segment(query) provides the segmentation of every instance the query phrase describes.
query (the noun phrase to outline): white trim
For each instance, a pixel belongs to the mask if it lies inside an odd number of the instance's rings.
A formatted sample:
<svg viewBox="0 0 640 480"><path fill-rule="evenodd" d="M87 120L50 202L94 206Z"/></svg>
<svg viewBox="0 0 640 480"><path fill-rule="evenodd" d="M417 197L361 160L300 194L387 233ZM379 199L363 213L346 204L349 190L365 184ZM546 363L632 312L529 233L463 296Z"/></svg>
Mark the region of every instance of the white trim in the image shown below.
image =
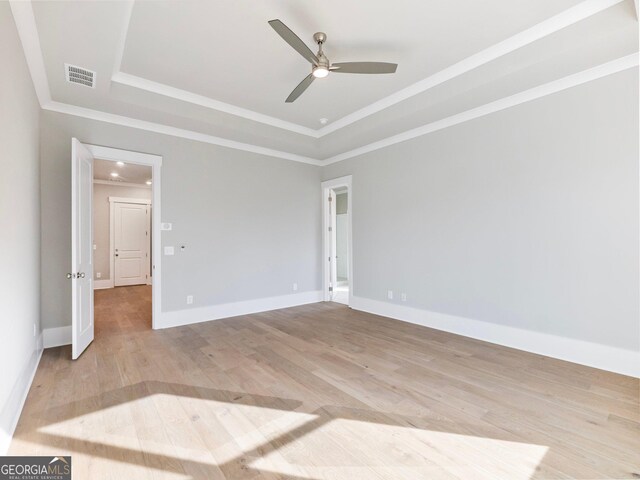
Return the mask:
<svg viewBox="0 0 640 480"><path fill-rule="evenodd" d="M148 205L152 205L152 200L150 199L135 198L119 197L109 196L107 200L111 203L126 203L135 204Z"/></svg>
<svg viewBox="0 0 640 480"><path fill-rule="evenodd" d="M53 328L43 329L43 348L51 348L66 345L70 345L72 342L72 328L71 324L66 326Z"/></svg>
<svg viewBox="0 0 640 480"><path fill-rule="evenodd" d="M50 93L31 1L10 0L10 3L39 102L43 109L100 121L203 142L239 150L315 165L329 164L359 154L360 148L364 152L382 148L383 142L408 134L416 129L328 158L327 162L305 156L240 142L202 133L52 101ZM598 13L619 3L624 0L586 0L522 32L492 46L406 88L317 130L283 121L265 115L277 123L283 122L280 127L288 126L314 138L322 137L356 121L480 66L497 58ZM146 84L146 79L136 83L137 88L159 88L166 93L179 94L193 103L201 100L197 95L181 90L176 92L161 84ZM133 2L130 2L125 18L123 31L116 55L114 69L120 68ZM120 76L120 72L115 72L117 81L133 81L130 77ZM264 120L258 112L249 114L256 121ZM232 110L240 108L226 104ZM460 123L476 116L456 121ZM207 102L218 102L206 97ZM459 116L455 115L439 122Z"/></svg>
<svg viewBox="0 0 640 480"><path fill-rule="evenodd" d="M320 138L327 135L450 80L583 20L620 3L625 0L586 0L519 33L489 47L388 96L374 102L319 129L314 129L280 119L184 90L119 71L124 47L123 39L117 53L116 67L111 81L175 99L237 116L268 125L315 138ZM124 37L129 26L130 12L125 22Z"/></svg>
<svg viewBox="0 0 640 480"><path fill-rule="evenodd" d="M162 156L113 148L95 145L85 144L94 157L99 159L144 165L148 165L152 167L152 220L152 249L153 271L152 275L154 279L152 283L152 328L157 328L162 315L161 300L161 262L162 258L161 251L161 174ZM115 278L111 267L110 279ZM113 251L112 244L109 252Z"/></svg>
<svg viewBox="0 0 640 480"><path fill-rule="evenodd" d="M117 72L112 77L112 81L124 85L196 105L206 108L222 112L292 132L315 138L322 136L319 130L317 130L254 111L223 102L204 96L139 77L121 72Z"/></svg>
<svg viewBox="0 0 640 480"><path fill-rule="evenodd" d="M90 151L96 159L112 161L116 162L121 160L125 163L132 163L144 165L160 166L162 162L162 156L158 155L119 149L102 146L86 144Z"/></svg>
<svg viewBox="0 0 640 480"><path fill-rule="evenodd" d="M153 201L149 199L118 197L108 196L109 206L109 251L110 277L111 287L115 287L115 205L117 203L122 203L137 204L151 206ZM152 276L151 272L147 268L146 275L146 284L151 285L149 282ZM150 251L145 252L153 257L153 247Z"/></svg>
<svg viewBox="0 0 640 480"><path fill-rule="evenodd" d="M346 187L347 191L348 239L348 261L349 283L349 306L351 306L353 297L355 275L353 265L353 230L352 226L353 210L353 198L352 175L349 175L321 182L322 228L322 245L323 259L322 257L323 271L322 298L325 301L330 301L329 283L331 276L331 270L329 262L327 260L331 255L330 243L332 234L328 230L329 226L332 222L327 200L330 190L341 187Z"/></svg>
<svg viewBox="0 0 640 480"><path fill-rule="evenodd" d="M490 62L496 59L563 29L615 5L624 0L586 0L532 27L502 41L430 76L393 94L375 102L328 125L319 130L322 136L333 132L414 96Z"/></svg>
<svg viewBox="0 0 640 480"><path fill-rule="evenodd" d="M198 141L304 163L319 166L328 165L424 135L530 101L638 66L638 52L606 63L489 103L424 125L322 160L227 140L200 133L122 116L50 101L43 109L105 122Z"/></svg>
<svg viewBox="0 0 640 480"><path fill-rule="evenodd" d="M94 179L92 183L96 184L114 186L119 187L117 186L124 187L133 187L140 188L151 189L151 185L135 183L127 182L117 182L106 180Z"/></svg>
<svg viewBox="0 0 640 480"><path fill-rule="evenodd" d="M252 153L314 165L322 165L322 161L300 155L231 140L211 135L147 121L132 118L77 106L52 101L42 106L43 109L56 112L134 128L176 137L179 137Z"/></svg>
<svg viewBox="0 0 640 480"><path fill-rule="evenodd" d="M353 297L352 308L358 310L435 329L550 357L635 377L640 377L640 351L633 351L571 338L461 317L424 310L360 297Z"/></svg>
<svg viewBox="0 0 640 480"><path fill-rule="evenodd" d="M113 278L109 278L111 279L94 279L93 285L93 289L96 290L114 288L114 283ZM112 277L112 275L109 276Z"/></svg>
<svg viewBox="0 0 640 480"><path fill-rule="evenodd" d="M440 130L518 105L549 95L616 73L638 66L639 53L635 53L606 63L530 89L448 117L444 118L404 132L334 156L327 159L323 164L328 165L403 142Z"/></svg>
<svg viewBox="0 0 640 480"><path fill-rule="evenodd" d="M43 352L43 348L36 348L32 353L26 365L23 369L12 389L8 398L1 411L0 438L0 456L6 455L10 446L16 427L20 417L39 364ZM5 432L5 424L8 428Z"/></svg>
<svg viewBox="0 0 640 480"><path fill-rule="evenodd" d="M37 97L41 107L51 101L51 96L45 67L36 23L31 1L10 0L10 5L19 36L22 44L25 56Z"/></svg>
<svg viewBox="0 0 640 480"><path fill-rule="evenodd" d="M310 291L300 293L235 302L177 311L163 312L161 324L155 328L167 328L215 320L249 314L262 312L320 302L322 299L322 291Z"/></svg>

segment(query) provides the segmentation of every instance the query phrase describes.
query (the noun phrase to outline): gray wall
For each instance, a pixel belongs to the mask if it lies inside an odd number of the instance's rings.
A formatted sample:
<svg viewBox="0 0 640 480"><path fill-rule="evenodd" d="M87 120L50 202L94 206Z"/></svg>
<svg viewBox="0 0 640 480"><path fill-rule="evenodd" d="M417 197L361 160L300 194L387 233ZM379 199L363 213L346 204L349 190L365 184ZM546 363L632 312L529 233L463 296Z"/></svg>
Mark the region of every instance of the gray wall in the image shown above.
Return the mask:
<svg viewBox="0 0 640 480"><path fill-rule="evenodd" d="M96 247L93 258L94 266L94 279L97 279L97 272L101 274L100 280L108 280L111 278L110 273L110 256L109 252L110 232L110 208L109 197L119 197L143 199L151 199L151 189L142 187L98 184L93 184L93 242Z"/></svg>
<svg viewBox="0 0 640 480"><path fill-rule="evenodd" d="M638 73L633 69L422 137L326 167L323 171L323 179L353 174L353 286L355 295L385 302L388 289L408 294L407 306L635 350L639 348L639 269Z"/></svg>
<svg viewBox="0 0 640 480"><path fill-rule="evenodd" d="M0 2L0 56L2 63L0 70L0 222L1 226L0 247L2 258L0 270L0 337L3 341L0 351L0 363L2 370L0 377L0 455L8 440L8 434L24 388L29 380L30 369L35 363L40 325L39 295L40 291L40 221L38 120L39 107L8 2Z"/></svg>
<svg viewBox="0 0 640 480"><path fill-rule="evenodd" d="M162 257L162 311L170 311L294 293L291 284L298 283L298 293L320 289L320 257L314 253L320 251L320 228L319 167L247 153L193 141L51 112L43 111L41 115L42 221L42 304L44 328L70 325L71 299L70 283L65 277L71 261L70 256L70 142L75 135L82 142L163 155L161 220L173 223L173 230L162 233L162 245L186 245L186 251ZM194 305L186 305L186 295L194 295Z"/></svg>

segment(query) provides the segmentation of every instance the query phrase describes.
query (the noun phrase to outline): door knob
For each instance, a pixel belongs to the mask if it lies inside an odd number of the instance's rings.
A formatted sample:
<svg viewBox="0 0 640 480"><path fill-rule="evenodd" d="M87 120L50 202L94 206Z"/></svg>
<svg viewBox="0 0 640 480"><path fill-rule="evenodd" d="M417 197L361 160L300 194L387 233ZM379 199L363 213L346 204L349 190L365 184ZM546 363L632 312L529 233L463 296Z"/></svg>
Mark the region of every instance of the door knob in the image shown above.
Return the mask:
<svg viewBox="0 0 640 480"><path fill-rule="evenodd" d="M72 273L67 273L66 276L67 279L72 279L76 278L76 274Z"/></svg>
<svg viewBox="0 0 640 480"><path fill-rule="evenodd" d="M85 278L85 274L83 271L82 273L80 272L77 273L77 278Z"/></svg>

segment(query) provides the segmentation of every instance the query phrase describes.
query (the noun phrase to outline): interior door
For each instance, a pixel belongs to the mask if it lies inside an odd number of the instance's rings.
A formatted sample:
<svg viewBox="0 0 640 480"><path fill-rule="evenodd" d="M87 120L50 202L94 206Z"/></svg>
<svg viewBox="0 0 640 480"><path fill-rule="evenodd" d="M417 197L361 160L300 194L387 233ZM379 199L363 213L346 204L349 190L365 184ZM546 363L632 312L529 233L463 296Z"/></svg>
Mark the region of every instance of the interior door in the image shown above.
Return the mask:
<svg viewBox="0 0 640 480"><path fill-rule="evenodd" d="M149 261L148 257L150 240L148 226L149 207L143 204L121 203L115 203L114 210L114 286L147 284Z"/></svg>
<svg viewBox="0 0 640 480"><path fill-rule="evenodd" d="M71 273L66 276L72 280L72 359L77 359L94 339L93 271L92 230L92 217L93 157L87 148L74 137L72 143L72 257Z"/></svg>

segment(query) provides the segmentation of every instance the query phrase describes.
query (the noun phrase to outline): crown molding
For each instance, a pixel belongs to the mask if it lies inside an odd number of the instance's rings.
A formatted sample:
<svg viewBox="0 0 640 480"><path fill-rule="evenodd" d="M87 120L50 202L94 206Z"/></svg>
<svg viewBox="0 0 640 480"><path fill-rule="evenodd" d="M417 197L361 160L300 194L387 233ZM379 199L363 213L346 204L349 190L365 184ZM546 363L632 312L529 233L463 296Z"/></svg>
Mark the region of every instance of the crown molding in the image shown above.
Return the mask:
<svg viewBox="0 0 640 480"><path fill-rule="evenodd" d="M133 118L63 103L51 101L41 107L46 110L85 118L166 135L188 139L234 149L282 159L294 161L317 166L323 164L319 160L296 154L231 140L203 133Z"/></svg>
<svg viewBox="0 0 640 480"><path fill-rule="evenodd" d="M315 138L320 138L319 130L315 130L301 125L283 120L230 104L174 87L122 72L113 73L111 80L113 82L143 90L149 92L218 111L230 114L267 125Z"/></svg>
<svg viewBox="0 0 640 480"><path fill-rule="evenodd" d="M509 38L475 54L391 95L379 100L324 127L319 130L322 137L356 122L459 76L523 47L620 3L625 0L586 0Z"/></svg>
<svg viewBox="0 0 640 480"><path fill-rule="evenodd" d="M42 109L172 136L179 137L252 153L319 166L331 164L421 136L569 88L630 68L638 66L638 54L633 54L481 106L336 155L323 160L227 139L207 134L54 101L51 97L36 24L31 1L10 0L11 8L37 96ZM489 61L524 45L619 3L624 0L586 0L574 7L520 34L490 48L490 55L486 50L451 67L453 71L446 69L418 84L423 91L436 85L425 81L441 83ZM318 138L327 134L329 128L335 128L337 122L319 130L307 129L314 132L313 137ZM123 31L120 52L124 49L127 34ZM128 2L127 19L131 16L133 2ZM194 101L191 93L179 90ZM438 75L444 75L444 79L432 78ZM297 124L290 124L305 129ZM478 54L484 58L476 58Z"/></svg>
<svg viewBox="0 0 640 480"><path fill-rule="evenodd" d="M521 92L457 114L444 118L364 146L336 155L325 160L322 164L327 165L351 158L409 140L502 110L574 87L639 65L639 54L635 53L606 63Z"/></svg>
<svg viewBox="0 0 640 480"><path fill-rule="evenodd" d="M580 3L517 34L487 48L411 85L341 118L319 129L314 129L280 119L251 110L140 77L121 72L120 68L133 2L125 20L123 39L118 51L112 81L118 83L175 99L233 115L314 138L320 138L325 136L439 85L565 28L620 3L625 0L585 0Z"/></svg>
<svg viewBox="0 0 640 480"><path fill-rule="evenodd" d="M229 140L206 134L133 118L51 101L41 108L56 112L153 132L202 142L277 158L295 161L317 166L329 165L400 143L512 107L635 67L639 66L639 54L635 53L521 92L451 116L427 124L322 160L244 143Z"/></svg>

